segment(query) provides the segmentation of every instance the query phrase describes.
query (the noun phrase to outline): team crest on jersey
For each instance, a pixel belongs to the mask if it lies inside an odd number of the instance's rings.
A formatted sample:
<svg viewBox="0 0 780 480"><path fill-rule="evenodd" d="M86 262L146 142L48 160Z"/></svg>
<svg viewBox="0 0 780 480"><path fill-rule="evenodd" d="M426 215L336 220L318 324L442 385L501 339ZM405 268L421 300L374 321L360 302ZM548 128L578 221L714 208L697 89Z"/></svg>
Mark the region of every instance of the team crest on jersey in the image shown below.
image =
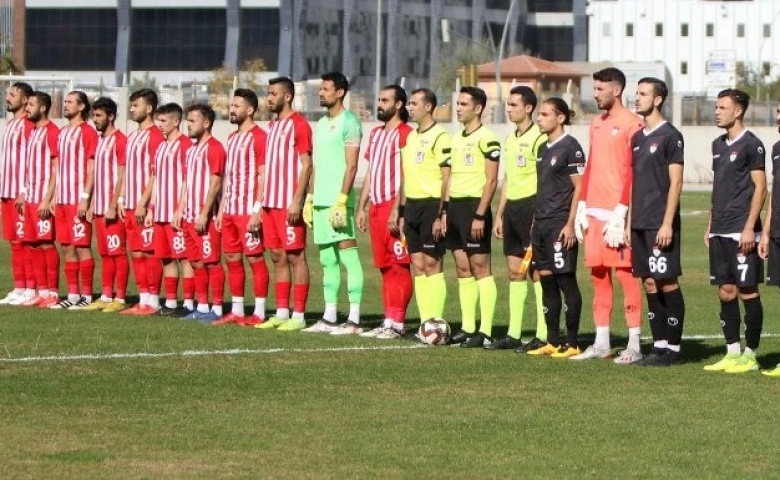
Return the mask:
<svg viewBox="0 0 780 480"><path fill-rule="evenodd" d="M612 136L616 136L619 132L619 127L616 126L612 128Z"/></svg>
<svg viewBox="0 0 780 480"><path fill-rule="evenodd" d="M524 156L525 155L519 154L516 159L516 165L519 167L525 167L526 165L526 160Z"/></svg>
<svg viewBox="0 0 780 480"><path fill-rule="evenodd" d="M729 158L730 162L736 161L735 160L737 157L737 152L732 152Z"/></svg>
<svg viewBox="0 0 780 480"><path fill-rule="evenodd" d="M422 151L417 151L415 157L415 162L418 163L423 163L424 159L424 152Z"/></svg>
<svg viewBox="0 0 780 480"><path fill-rule="evenodd" d="M557 160L557 156L554 156L552 157L550 162L551 166L554 166Z"/></svg>
<svg viewBox="0 0 780 480"><path fill-rule="evenodd" d="M678 148L682 148L683 144L682 146L682 141L680 140L678 140L677 143Z"/></svg>
<svg viewBox="0 0 780 480"><path fill-rule="evenodd" d="M464 164L467 166L472 166L474 162L473 155L469 152L467 152L464 157Z"/></svg>
<svg viewBox="0 0 780 480"><path fill-rule="evenodd" d="M654 256L657 257L661 254L660 249L658 249L657 247L652 249L654 250L652 251Z"/></svg>
<svg viewBox="0 0 780 480"><path fill-rule="evenodd" d="M578 159L583 157L583 155L582 151L578 151L575 153L575 157L578 158Z"/></svg>
<svg viewBox="0 0 780 480"><path fill-rule="evenodd" d="M746 260L746 259L743 253L741 253L741 252L737 254L737 259L740 264L744 264Z"/></svg>
<svg viewBox="0 0 780 480"><path fill-rule="evenodd" d="M649 150L651 154L656 152L657 150L658 145L656 144L652 144Z"/></svg>
<svg viewBox="0 0 780 480"><path fill-rule="evenodd" d="M562 243L560 242L555 242L553 246L554 246L554 250L557 252L560 252L562 247Z"/></svg>
<svg viewBox="0 0 780 480"><path fill-rule="evenodd" d="M758 154L763 154L764 152L764 151L763 147L759 146L757 150Z"/></svg>

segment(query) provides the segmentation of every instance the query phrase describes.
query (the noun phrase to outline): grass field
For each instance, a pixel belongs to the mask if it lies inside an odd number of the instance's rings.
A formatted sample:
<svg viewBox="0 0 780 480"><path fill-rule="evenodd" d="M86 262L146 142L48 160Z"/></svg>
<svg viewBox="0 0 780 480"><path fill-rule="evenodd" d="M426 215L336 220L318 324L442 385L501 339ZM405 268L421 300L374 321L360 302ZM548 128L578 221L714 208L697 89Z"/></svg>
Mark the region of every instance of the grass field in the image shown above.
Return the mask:
<svg viewBox="0 0 780 480"><path fill-rule="evenodd" d="M444 347L426 348L406 340L386 341L208 326L176 320L0 307L0 475L4 478L539 478L609 477L778 478L776 425L778 381L758 374L731 375L703 372L704 362L722 355L716 288L708 285L706 252L701 240L706 223L707 194L684 193L683 287L687 302L685 363L668 369L650 369L598 361L577 363L514 354ZM777 290L764 288L765 332L759 359L765 369L780 362ZM382 317L377 274L371 267L367 238L360 238L366 276L364 313L371 327ZM500 254L493 259L499 287L496 334L504 334L507 316L505 271ZM584 301L582 340L592 339L591 292L586 272L579 272ZM308 317L315 319L323 306L316 255L309 256L314 274ZM454 275L449 275L448 319L456 324L458 305ZM625 344L623 320L613 319L616 347ZM533 308L528 309L525 337L532 335ZM9 273L0 278L0 292L10 288ZM2 245L0 264L7 265L7 247Z"/></svg>

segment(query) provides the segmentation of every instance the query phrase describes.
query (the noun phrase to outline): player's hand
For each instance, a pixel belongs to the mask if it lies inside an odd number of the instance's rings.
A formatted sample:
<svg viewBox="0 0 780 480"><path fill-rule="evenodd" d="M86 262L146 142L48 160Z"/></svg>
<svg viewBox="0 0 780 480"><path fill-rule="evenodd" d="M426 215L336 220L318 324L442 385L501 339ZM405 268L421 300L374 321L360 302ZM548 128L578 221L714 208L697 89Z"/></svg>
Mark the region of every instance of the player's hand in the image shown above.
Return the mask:
<svg viewBox="0 0 780 480"><path fill-rule="evenodd" d="M209 219L209 212L202 212L196 219L195 224L195 228L198 233L203 234L207 233L207 227ZM181 219L180 222L181 224Z"/></svg>
<svg viewBox="0 0 780 480"><path fill-rule="evenodd" d="M559 234L558 239L566 249L572 248L575 244L577 240L576 235L574 229L574 225L567 223L564 227Z"/></svg>
<svg viewBox="0 0 780 480"><path fill-rule="evenodd" d="M305 224L308 228L312 228L313 224L313 215L314 211L313 204L313 194L307 194L304 203L302 211L302 217Z"/></svg>
<svg viewBox="0 0 780 480"><path fill-rule="evenodd" d="M588 228L588 221L586 213L586 201L579 201L577 207L575 218L574 227L576 237L581 244L584 240L585 234Z"/></svg>
<svg viewBox="0 0 780 480"><path fill-rule="evenodd" d="M256 213L252 213L248 222L247 227L247 231L252 234L255 238L259 238L260 232L261 223L260 212Z"/></svg>
<svg viewBox="0 0 780 480"><path fill-rule="evenodd" d="M139 225L144 225L145 217L146 219L147 211L148 209L144 206L140 204L138 204L137 209L136 207L135 214L136 220Z"/></svg>
<svg viewBox="0 0 780 480"><path fill-rule="evenodd" d="M110 204L106 210L105 217L106 221L110 222L115 220L117 216L117 208L116 204Z"/></svg>
<svg viewBox="0 0 780 480"><path fill-rule="evenodd" d="M359 231L365 233L366 231L366 215L364 210L360 209L356 212L355 220Z"/></svg>
<svg viewBox="0 0 780 480"><path fill-rule="evenodd" d="M332 227L337 230L346 227L347 223L347 211L346 204L348 197L346 194L340 193L337 198L336 202L330 210L330 215L329 219Z"/></svg>
<svg viewBox="0 0 780 480"><path fill-rule="evenodd" d="M94 218L94 211L92 207L90 206L85 213L84 218L87 222L92 223Z"/></svg>
<svg viewBox="0 0 780 480"><path fill-rule="evenodd" d="M503 217L501 215L497 215L497 216L494 222L493 230L493 234L496 238L500 239L504 239L503 226L503 221L501 217Z"/></svg>
<svg viewBox="0 0 780 480"><path fill-rule="evenodd" d="M153 225L153 216L152 211L151 211L147 209L147 211L142 223L142 225L146 228L151 228Z"/></svg>
<svg viewBox="0 0 780 480"><path fill-rule="evenodd" d="M91 208L87 199L81 199L79 202L77 212L78 217L82 219L86 218L87 211Z"/></svg>
<svg viewBox="0 0 780 480"><path fill-rule="evenodd" d="M294 201L288 206L287 215L287 225L289 226L298 225L301 220L301 215L302 209L300 201Z"/></svg>
<svg viewBox="0 0 780 480"><path fill-rule="evenodd" d="M183 212L176 210L174 213L171 223L172 228L177 231L181 231L182 229Z"/></svg>
<svg viewBox="0 0 780 480"><path fill-rule="evenodd" d="M626 247L631 248L631 231L630 227L626 227L625 231L624 232L624 243Z"/></svg>
<svg viewBox="0 0 780 480"><path fill-rule="evenodd" d="M223 211L220 209L215 220L215 227L218 232L222 232L223 216Z"/></svg>
<svg viewBox="0 0 780 480"><path fill-rule="evenodd" d="M42 219L47 219L50 215L50 207L49 203L45 200L44 200L39 203L37 210L38 216Z"/></svg>
<svg viewBox="0 0 780 480"><path fill-rule="evenodd" d="M124 221L126 217L126 213L124 205L121 203L117 203L117 216L120 220Z"/></svg>
<svg viewBox="0 0 780 480"><path fill-rule="evenodd" d="M755 239L756 235L752 228L749 227L744 229L740 236L739 247L740 252L745 255L746 255L756 249L756 243Z"/></svg>
<svg viewBox="0 0 780 480"><path fill-rule="evenodd" d="M446 236L446 212L443 212L441 217L435 219L432 228L432 233L435 241L438 241L442 239Z"/></svg>
<svg viewBox="0 0 780 480"><path fill-rule="evenodd" d="M760 257L765 260L768 258L769 235L765 234L762 234L759 242L757 246L757 252Z"/></svg>
<svg viewBox="0 0 780 480"><path fill-rule="evenodd" d="M660 249L664 249L670 245L672 241L672 227L669 225L662 225L658 231L656 238L656 244Z"/></svg>
<svg viewBox="0 0 780 480"><path fill-rule="evenodd" d="M484 236L485 220L472 219L471 228L471 238L478 242L482 240Z"/></svg>
<svg viewBox="0 0 780 480"><path fill-rule="evenodd" d="M605 243L611 248L617 248L624 244L624 240L626 227L626 216L628 212L628 207L624 205L618 204L615 208L611 217L605 225L602 231Z"/></svg>
<svg viewBox="0 0 780 480"><path fill-rule="evenodd" d="M24 206L26 195L27 194L21 193L20 193L15 200L14 204L16 209L20 215L23 215L24 211Z"/></svg>
<svg viewBox="0 0 780 480"><path fill-rule="evenodd" d="M399 219L402 220L399 216L397 208L392 208L390 213L388 217L387 227L391 234L397 237L400 233L399 224Z"/></svg>

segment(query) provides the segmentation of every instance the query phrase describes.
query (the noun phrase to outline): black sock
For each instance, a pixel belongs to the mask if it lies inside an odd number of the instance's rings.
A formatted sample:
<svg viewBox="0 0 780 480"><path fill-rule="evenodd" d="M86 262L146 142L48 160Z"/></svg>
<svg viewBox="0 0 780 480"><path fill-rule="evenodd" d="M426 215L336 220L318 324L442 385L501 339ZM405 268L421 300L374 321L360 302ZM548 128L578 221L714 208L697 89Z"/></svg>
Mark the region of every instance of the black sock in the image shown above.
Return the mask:
<svg viewBox="0 0 780 480"><path fill-rule="evenodd" d="M745 339L746 347L755 351L758 349L763 325L763 309L760 297L759 296L742 301L745 308Z"/></svg>
<svg viewBox="0 0 780 480"><path fill-rule="evenodd" d="M560 345L560 315L562 307L560 292L554 275L545 275L540 277L543 295L545 319L547 326L547 342L556 346Z"/></svg>
<svg viewBox="0 0 780 480"><path fill-rule="evenodd" d="M653 293L646 293L646 295L648 306L648 320L652 335L653 341L668 340L668 334L666 326L666 319L667 315L666 310L662 301L661 293L657 292Z"/></svg>
<svg viewBox="0 0 780 480"><path fill-rule="evenodd" d="M683 331L685 312L685 302L680 287L671 291L662 293L666 309L667 340L670 345L680 345L682 337Z"/></svg>
<svg viewBox="0 0 780 480"><path fill-rule="evenodd" d="M720 314L721 320L721 325L724 335L726 343L729 344L740 342L740 334L739 330L740 322L740 316L738 300L736 298L728 301L721 300L721 310Z"/></svg>
<svg viewBox="0 0 780 480"><path fill-rule="evenodd" d="M556 280L558 285L563 293L566 306L565 316L567 332L567 344L571 347L578 347L578 332L580 324L582 305L582 298L575 274L574 273L556 274Z"/></svg>

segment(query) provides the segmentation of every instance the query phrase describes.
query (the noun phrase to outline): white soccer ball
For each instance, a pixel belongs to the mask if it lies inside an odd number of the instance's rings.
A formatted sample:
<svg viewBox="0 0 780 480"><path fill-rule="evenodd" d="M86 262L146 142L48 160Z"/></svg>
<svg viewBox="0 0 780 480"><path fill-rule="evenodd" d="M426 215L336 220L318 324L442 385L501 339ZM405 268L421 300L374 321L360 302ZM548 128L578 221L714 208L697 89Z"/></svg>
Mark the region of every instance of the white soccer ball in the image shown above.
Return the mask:
<svg viewBox="0 0 780 480"><path fill-rule="evenodd" d="M445 345L450 341L451 331L449 324L444 319L438 318L432 318L422 323L419 328L418 332L418 336L422 342L431 345Z"/></svg>

